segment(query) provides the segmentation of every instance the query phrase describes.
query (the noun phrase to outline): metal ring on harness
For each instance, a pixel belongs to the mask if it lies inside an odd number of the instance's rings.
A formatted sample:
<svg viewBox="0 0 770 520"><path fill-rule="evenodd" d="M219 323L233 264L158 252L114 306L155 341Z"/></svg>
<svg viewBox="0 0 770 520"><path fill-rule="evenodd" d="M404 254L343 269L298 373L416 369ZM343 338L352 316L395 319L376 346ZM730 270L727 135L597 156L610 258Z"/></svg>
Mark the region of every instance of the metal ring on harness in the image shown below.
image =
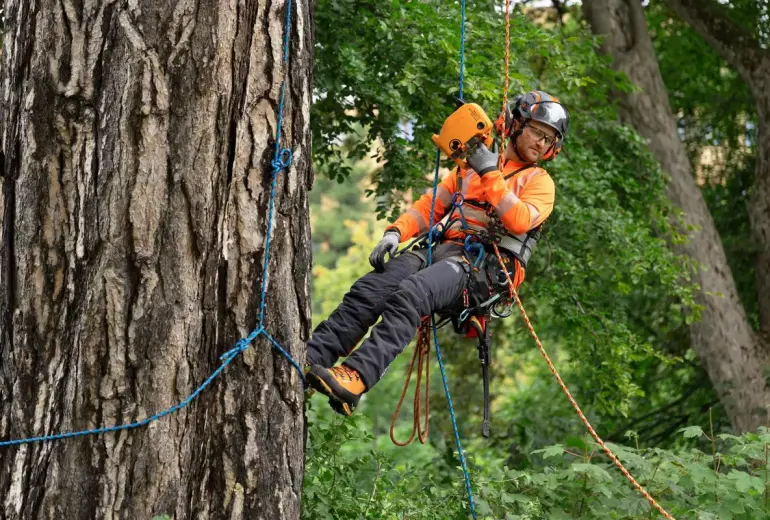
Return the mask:
<svg viewBox="0 0 770 520"><path fill-rule="evenodd" d="M455 192L452 197L452 204L453 206L458 208L464 204L465 198L463 194L459 192Z"/></svg>
<svg viewBox="0 0 770 520"><path fill-rule="evenodd" d="M492 317L499 318L503 319L509 317L513 313L514 307L514 301L509 301L501 300L496 302L492 308Z"/></svg>
<svg viewBox="0 0 770 520"><path fill-rule="evenodd" d="M508 285L508 278L505 273L506 272L502 269L496 273L496 284L502 287ZM514 276L514 272L509 271L508 273L510 277Z"/></svg>
<svg viewBox="0 0 770 520"><path fill-rule="evenodd" d="M485 308L493 304L501 298L501 294L499 293L494 295L484 302L473 308L468 308L463 310L460 315L459 319L459 323L462 323L470 316L471 312L480 310Z"/></svg>

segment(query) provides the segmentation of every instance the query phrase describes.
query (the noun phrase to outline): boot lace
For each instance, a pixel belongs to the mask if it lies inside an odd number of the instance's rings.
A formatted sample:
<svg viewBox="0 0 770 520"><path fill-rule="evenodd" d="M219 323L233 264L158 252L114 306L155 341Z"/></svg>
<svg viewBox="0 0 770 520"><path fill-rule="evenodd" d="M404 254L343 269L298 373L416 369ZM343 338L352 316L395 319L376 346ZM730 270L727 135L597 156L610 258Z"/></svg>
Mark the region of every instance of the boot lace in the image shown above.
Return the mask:
<svg viewBox="0 0 770 520"><path fill-rule="evenodd" d="M355 370L344 365L340 365L332 368L330 370L338 379L350 381L360 381L361 379L359 373Z"/></svg>

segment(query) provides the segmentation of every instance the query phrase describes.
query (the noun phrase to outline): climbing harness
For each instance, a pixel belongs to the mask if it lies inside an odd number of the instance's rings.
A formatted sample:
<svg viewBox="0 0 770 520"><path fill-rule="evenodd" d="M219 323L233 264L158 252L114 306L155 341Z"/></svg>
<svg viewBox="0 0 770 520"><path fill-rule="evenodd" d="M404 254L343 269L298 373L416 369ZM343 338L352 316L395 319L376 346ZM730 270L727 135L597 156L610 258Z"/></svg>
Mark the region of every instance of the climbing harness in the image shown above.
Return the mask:
<svg viewBox="0 0 770 520"><path fill-rule="evenodd" d="M455 240L445 238L445 233L458 225L466 235L462 244L466 255L463 259L467 273L466 283L462 295L461 307L438 312L442 315L437 322L437 330L450 322L455 332L469 338L477 338L484 394L484 421L482 425L482 435L488 438L490 434L489 425L489 383L490 339L487 324L491 318L504 318L512 315L513 305L508 289L510 270L518 268L514 258L525 268L540 235L541 225L526 234L514 236L507 232L491 206L485 202L467 199L463 195L463 180L459 166L456 172L456 192L451 196L452 206L439 226L419 237L400 252L411 251L425 257L423 250L431 252L437 244ZM407 374L401 397L392 418L391 439L399 446L408 444L414 439L415 429L420 423L419 388L421 373L418 369L418 389L415 394L414 421L413 431L408 440L403 443L394 438L393 430L409 385L415 360L419 358L418 368L424 365L421 357L429 355L424 343L424 322L418 332L418 341L410 368ZM464 208L467 204L477 217L482 213L486 215L486 223L471 227L465 217ZM498 246L511 256L504 258L493 255L492 243ZM536 165L526 165L505 176L506 179ZM478 282L481 287L488 287L486 296L482 298L479 288L473 286ZM428 423L426 404L424 424ZM423 437L418 435L417 439L424 443Z"/></svg>
<svg viewBox="0 0 770 520"><path fill-rule="evenodd" d="M303 370L287 350L266 331L264 322L269 272L268 268L273 230L273 221L277 178L281 171L286 170L291 165L292 155L291 150L280 147L286 82L285 75L281 87L277 119L274 155L271 163L272 169L271 190L270 194L262 281L260 293L259 320L255 329L247 336L237 341L235 346L220 357L221 363L207 379L187 397L175 405L144 419L132 423L79 431L17 439L0 442L0 447L19 445L60 440L91 435L97 435L143 427L187 406L223 372L225 368L261 335L297 370L304 387L306 383ZM287 0L283 49L283 67L287 67L289 51L289 39L291 23L292 0Z"/></svg>

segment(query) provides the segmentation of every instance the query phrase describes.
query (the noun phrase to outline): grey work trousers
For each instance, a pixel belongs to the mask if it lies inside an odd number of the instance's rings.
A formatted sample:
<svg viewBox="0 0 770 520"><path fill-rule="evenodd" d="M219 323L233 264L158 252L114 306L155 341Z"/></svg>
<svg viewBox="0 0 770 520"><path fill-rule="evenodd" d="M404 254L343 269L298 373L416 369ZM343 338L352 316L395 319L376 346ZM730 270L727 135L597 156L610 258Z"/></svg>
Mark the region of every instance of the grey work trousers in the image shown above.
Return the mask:
<svg viewBox="0 0 770 520"><path fill-rule="evenodd" d="M307 346L307 362L330 368L341 358L350 355L344 363L358 371L367 389L371 389L384 374L391 363L406 347L415 335L423 317L453 307L462 302L464 290L468 287L470 268L464 257L464 248L460 245L448 242L437 246L433 254L433 264L427 267L423 254L406 252L386 262L383 273L372 271L356 281L335 311L316 327ZM355 351L351 352L381 315L383 319L372 330L371 334ZM474 276L476 291L489 295L486 283L482 289Z"/></svg>

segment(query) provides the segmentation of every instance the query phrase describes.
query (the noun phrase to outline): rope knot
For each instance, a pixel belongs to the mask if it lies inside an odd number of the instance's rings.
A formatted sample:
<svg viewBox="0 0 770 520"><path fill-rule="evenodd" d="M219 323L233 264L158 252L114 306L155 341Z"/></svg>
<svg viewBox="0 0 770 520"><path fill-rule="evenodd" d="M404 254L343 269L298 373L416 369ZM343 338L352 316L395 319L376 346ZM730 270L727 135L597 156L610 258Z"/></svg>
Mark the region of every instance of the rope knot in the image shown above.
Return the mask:
<svg viewBox="0 0 770 520"><path fill-rule="evenodd" d="M252 331L248 336L237 341L234 347L220 356L220 360L225 363L231 362L234 358L247 349L257 336L263 332L264 328L261 326Z"/></svg>
<svg viewBox="0 0 770 520"><path fill-rule="evenodd" d="M292 159L292 154L291 150L286 148L281 148L277 153L275 158L271 162L273 169L273 173L274 175L278 173L282 170L287 168L291 165Z"/></svg>

